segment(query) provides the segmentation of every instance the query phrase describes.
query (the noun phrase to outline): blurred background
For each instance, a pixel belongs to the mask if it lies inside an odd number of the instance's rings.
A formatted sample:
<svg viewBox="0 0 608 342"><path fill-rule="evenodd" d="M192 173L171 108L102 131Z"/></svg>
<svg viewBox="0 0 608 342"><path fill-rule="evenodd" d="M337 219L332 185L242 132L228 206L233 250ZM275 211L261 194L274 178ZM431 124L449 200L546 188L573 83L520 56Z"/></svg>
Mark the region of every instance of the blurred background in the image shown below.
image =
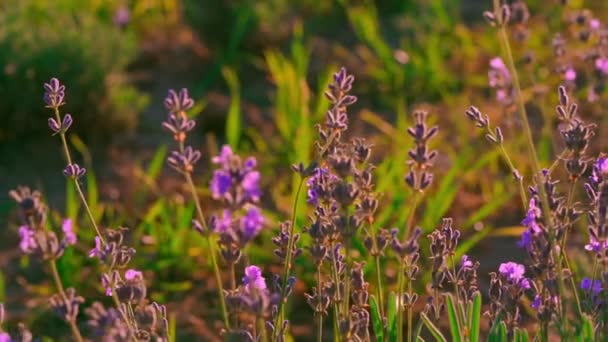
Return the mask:
<svg viewBox="0 0 608 342"><path fill-rule="evenodd" d="M404 225L410 193L403 183L410 140L405 133L414 109L426 109L441 132L433 147L439 151L435 182L417 213L415 222L427 232L435 228L443 216L452 216L465 236L459 252L485 258L480 270L482 279L506 257L523 260L523 253L514 248L523 215L517 187L499 154L463 115L466 108L473 103L504 129L507 147L522 175L530 175L519 123L511 107L498 103L488 83L489 60L501 54L495 30L483 20L482 12L491 8L491 1L473 0L239 0L0 0L0 195L0 302L8 303L9 326L24 320L35 332L59 339L66 332L62 323L47 310L45 299L53 289L43 268L19 254L15 206L5 194L19 184L41 189L54 212L50 217L57 227L64 217L74 218L80 231L80 247L60 260L60 272L65 283L91 298L100 298L95 263L84 257L93 237L73 190L60 173L64 166L59 143L46 126L50 113L42 101L43 83L56 76L67 88L65 110L76 119L68 138L79 160L89 171L85 184L94 215L106 226L130 226L130 242L138 251L134 264L145 271L153 300L167 304L179 338L215 339L218 324L213 285L202 241L190 228L193 207L176 174L163 165L172 140L159 126L167 115L162 103L168 89L188 88L196 103L191 113L198 123L190 142L205 152L196 177L208 211L215 210L207 191L211 159L223 144L230 144L237 152L258 157L264 188L263 204L269 227L250 251L253 260L276 272L276 261L268 251L276 223L289 217L294 195L294 178L289 165L311 160L316 133L314 125L323 120L328 104L322 94L333 72L343 65L356 77L353 93L360 98L350 114L350 134L367 137L375 145L376 182L383 199L376 223L385 229ZM606 103L603 78L584 54L595 42L583 36L591 19L608 20L608 3L597 1L537 1L527 1L529 13L522 11L510 31L526 101L542 163L547 167L561 150L556 132L557 85L566 83L579 102L583 118L598 123L598 137L608 128L601 110ZM304 257L297 261L298 287L292 309L293 337L305 340L311 331L312 314L300 293L306 290L312 267ZM568 43L566 56L554 58L556 33ZM306 224L307 208L302 202L297 219L299 226ZM577 76L573 81L564 75L567 68L574 68ZM596 139L597 152L607 143ZM395 278L388 264L386 277Z"/></svg>

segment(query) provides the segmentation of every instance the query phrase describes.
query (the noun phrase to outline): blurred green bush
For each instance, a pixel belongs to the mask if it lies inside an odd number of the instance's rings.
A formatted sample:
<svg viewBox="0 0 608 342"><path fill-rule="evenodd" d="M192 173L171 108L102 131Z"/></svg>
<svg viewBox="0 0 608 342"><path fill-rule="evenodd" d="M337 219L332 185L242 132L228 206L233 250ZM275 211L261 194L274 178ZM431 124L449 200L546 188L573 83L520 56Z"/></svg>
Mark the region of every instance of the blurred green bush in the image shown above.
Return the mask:
<svg viewBox="0 0 608 342"><path fill-rule="evenodd" d="M130 84L125 68L134 60L137 52L136 39L134 34L113 24L111 2L100 2L93 7L93 2L62 0L53 1L33 0L8 0L0 2L0 107L3 119L0 123L0 140L29 137L48 132L42 99L43 91L41 85L52 77L58 77L67 87L67 104L65 108L77 118L75 129L81 136L106 138L118 132L127 132L136 126L138 112L147 104L147 98Z"/></svg>

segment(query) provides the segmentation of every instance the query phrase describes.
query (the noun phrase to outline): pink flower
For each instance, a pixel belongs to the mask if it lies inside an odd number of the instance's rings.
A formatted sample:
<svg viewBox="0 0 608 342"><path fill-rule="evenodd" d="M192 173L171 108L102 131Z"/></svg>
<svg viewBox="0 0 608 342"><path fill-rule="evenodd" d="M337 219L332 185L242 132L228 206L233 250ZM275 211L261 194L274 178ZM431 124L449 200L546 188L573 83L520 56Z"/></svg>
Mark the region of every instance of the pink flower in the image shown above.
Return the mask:
<svg viewBox="0 0 608 342"><path fill-rule="evenodd" d="M138 280L142 280L143 279L143 275L141 271L139 271L132 269L128 269L125 273L125 279L128 281Z"/></svg>
<svg viewBox="0 0 608 342"><path fill-rule="evenodd" d="M65 219L63 222L62 229L65 236L65 240L68 245L74 245L77 241L77 237L72 228L72 220L70 219Z"/></svg>
<svg viewBox="0 0 608 342"><path fill-rule="evenodd" d="M245 287L248 292L253 290L264 291L267 289L265 279L262 275L262 270L257 266L253 265L245 268L245 275L243 278L243 283Z"/></svg>
<svg viewBox="0 0 608 342"><path fill-rule="evenodd" d="M567 81L573 81L575 80L577 75L575 70L573 68L569 67L565 72L564 75L564 79Z"/></svg>
<svg viewBox="0 0 608 342"><path fill-rule="evenodd" d="M596 68L604 74L608 74L608 58L598 58L597 60L596 58L595 64Z"/></svg>
<svg viewBox="0 0 608 342"><path fill-rule="evenodd" d="M589 23L589 25L592 30L596 30L600 28L601 24L601 22L597 19L592 19Z"/></svg>
<svg viewBox="0 0 608 342"><path fill-rule="evenodd" d="M20 247L23 252L26 253L31 253L36 247L36 242L34 237L34 233L30 227L26 225L19 227L19 234L21 239L20 243Z"/></svg>
<svg viewBox="0 0 608 342"><path fill-rule="evenodd" d="M99 236L96 236L95 239L95 248L90 251L88 255L91 258L95 257L99 257L99 258L103 257L103 253L101 244L101 240Z"/></svg>

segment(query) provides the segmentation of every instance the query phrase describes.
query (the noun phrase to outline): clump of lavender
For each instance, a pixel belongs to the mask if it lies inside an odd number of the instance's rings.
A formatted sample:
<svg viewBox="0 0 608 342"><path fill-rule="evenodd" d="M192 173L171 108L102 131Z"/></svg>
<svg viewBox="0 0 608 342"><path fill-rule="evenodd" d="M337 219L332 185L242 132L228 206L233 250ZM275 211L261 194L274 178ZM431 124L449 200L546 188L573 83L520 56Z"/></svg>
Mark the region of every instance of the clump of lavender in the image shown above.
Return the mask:
<svg viewBox="0 0 608 342"><path fill-rule="evenodd" d="M230 312L239 318L236 323L227 334L227 339L236 339L246 341L257 341L266 340L268 336L267 333L274 334L274 328L269 320L274 313L272 311L276 310L276 304L280 297L280 293L269 288L260 268L254 265L245 267L241 285L230 290L226 291L226 300ZM277 339L282 341L282 332ZM279 327L279 330L285 330L287 327Z"/></svg>
<svg viewBox="0 0 608 342"><path fill-rule="evenodd" d="M498 320L505 322L510 333L520 324L522 317L520 306L522 297L525 295L525 291L531 289L531 283L529 279L525 277L525 266L514 262L507 262L500 265L498 273L490 273L490 287L488 293L490 300L490 305L488 310L485 314L489 317L491 325L497 324Z"/></svg>
<svg viewBox="0 0 608 342"><path fill-rule="evenodd" d="M7 332L3 330L2 326L4 321L5 316L5 312L4 305L0 302L0 342L9 342L16 341L25 342L29 342L33 341L33 337L30 331L21 323L18 326L19 331L18 335L13 335L13 337Z"/></svg>
<svg viewBox="0 0 608 342"><path fill-rule="evenodd" d="M353 269L353 262L351 258L351 244L358 231L365 226L371 232L374 214L377 208L377 201L373 192L372 169L368 162L372 147L362 139L353 139L349 142L343 142L343 137L348 127L348 107L356 102L356 96L349 95L354 78L343 68L333 76L333 80L325 94L332 106L327 113L324 125L317 125L319 137L316 142L318 158L318 163L307 182L307 202L315 206L310 225L304 229L312 239L312 243L308 249L317 268L317 285L307 297L309 303L317 315L318 323L317 337L322 339L322 330L323 316L329 306L333 306L334 322L334 336L347 340L366 339L369 322L369 314L365 304L358 299L366 298L367 287L363 286L362 275ZM324 275L324 264L329 267L329 275Z"/></svg>
<svg viewBox="0 0 608 342"><path fill-rule="evenodd" d="M235 289L236 285L234 272L235 266L241 258L244 249L248 243L256 237L264 225L264 219L259 208L255 204L259 202L261 194L259 186L260 173L256 170L257 162L252 156L244 161L238 156L234 154L229 146L224 146L219 156L214 157L212 161L220 167L214 173L210 186L213 199L221 200L225 207L220 216L212 216L209 226L211 230L219 235L220 254L231 271L231 289Z"/></svg>
<svg viewBox="0 0 608 342"><path fill-rule="evenodd" d="M153 337L159 339L167 338L168 326L165 308L155 303L150 304L146 299L146 289L142 273L135 270L127 270L122 277L121 272L127 265L135 253L134 249L124 245L124 234L127 229L123 228L116 230L107 229L103 234L97 224L88 205L84 192L80 184L80 179L85 176L87 170L73 162L65 134L73 122L71 115L67 114L62 117L59 108L65 104L65 87L54 77L50 82L44 85L45 90L44 101L54 112L54 117L48 118L49 127L54 134L59 134L61 139L65 158L68 164L62 173L73 182L89 218L97 234L95 238L95 247L89 252L89 257L97 257L107 267L100 280L107 296L111 296L122 320L121 324L126 326L128 340L148 340ZM53 297L51 301L56 311L62 315L66 320L75 322L78 311L78 304L83 302L82 297L76 296L74 289L63 290L57 280L60 296ZM41 242L49 243L42 240L37 240L38 232L30 230L23 229L21 233L22 237L22 244L29 251L36 251ZM22 202L36 202L38 196L28 190L24 190L19 193L13 193L13 197ZM66 244L75 240L75 236L71 233L71 229L64 227ZM82 340L79 333L74 322L72 329L77 340ZM55 278L59 278L53 262L51 265ZM53 241L52 235L47 241ZM42 217L41 212L37 216Z"/></svg>
<svg viewBox="0 0 608 342"><path fill-rule="evenodd" d="M174 139L178 144L177 150L172 151L167 160L168 164L179 173L183 175L195 204L197 217L193 221L193 228L206 237L209 249L209 254L213 267L224 324L226 329L230 331L230 324L229 317L224 296L224 288L217 258L217 243L212 235L205 217L200 200L198 196L192 176L195 165L201 157L201 152L189 146L185 146L187 135L195 126L195 122L187 117L186 111L192 108L194 102L189 96L187 89L182 89L178 92L170 90L164 102L165 106L169 113L167 118L161 125L173 134ZM218 188L214 190L214 194L218 196L227 194L225 187L229 187L231 185L224 175L221 180L216 181ZM236 198L231 199L236 201Z"/></svg>
<svg viewBox="0 0 608 342"><path fill-rule="evenodd" d="M76 237L72 229L72 225L69 219L64 221L63 228L64 238L60 241L54 231L47 226L47 214L48 208L41 198L41 194L37 191L33 191L26 187L20 187L15 190L10 191L9 195L16 201L20 209L23 224L19 229L21 251L41 261L47 262L51 271L58 293L50 298L50 305L60 318L66 321L71 328L74 339L78 341L83 340L77 325L77 318L80 304L84 303L84 298L76 295L75 289L71 288L65 290L58 273L56 262L63 254L67 247L76 243Z"/></svg>

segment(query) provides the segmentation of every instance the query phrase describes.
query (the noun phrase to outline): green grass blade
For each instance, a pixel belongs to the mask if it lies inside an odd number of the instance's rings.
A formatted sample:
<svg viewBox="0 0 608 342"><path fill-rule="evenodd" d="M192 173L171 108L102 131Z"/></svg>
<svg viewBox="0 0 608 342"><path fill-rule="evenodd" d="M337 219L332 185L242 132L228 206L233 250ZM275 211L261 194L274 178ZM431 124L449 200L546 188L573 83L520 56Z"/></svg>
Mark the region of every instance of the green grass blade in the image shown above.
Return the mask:
<svg viewBox="0 0 608 342"><path fill-rule="evenodd" d="M480 293L476 292L473 296L473 300L471 308L472 308L471 313L468 320L469 327L470 341L473 342L478 342L479 340L481 316L482 297Z"/></svg>
<svg viewBox="0 0 608 342"><path fill-rule="evenodd" d="M395 341L397 338L397 329L399 329L402 327L396 327L397 307L397 301L395 292L390 292L387 305L387 334L390 341Z"/></svg>
<svg viewBox="0 0 608 342"><path fill-rule="evenodd" d="M421 313L420 316L424 323L427 328L436 340L440 342L447 342L447 340L436 325L431 321L425 313Z"/></svg>
<svg viewBox="0 0 608 342"><path fill-rule="evenodd" d="M240 86L237 74L232 68L224 67L222 71L223 76L229 88L231 100L228 112L225 134L229 145L236 149L238 145L241 134L241 126L242 128L240 108L241 107L240 92Z"/></svg>
<svg viewBox="0 0 608 342"><path fill-rule="evenodd" d="M447 309L449 321L450 328L452 337L452 341L458 342L462 342L463 340L461 333L463 331L461 322L456 311L456 309L453 296L450 294L446 294L447 304Z"/></svg>
<svg viewBox="0 0 608 342"><path fill-rule="evenodd" d="M383 319L382 319L376 298L372 295L370 298L370 303L372 322L373 329L376 341L384 341Z"/></svg>

